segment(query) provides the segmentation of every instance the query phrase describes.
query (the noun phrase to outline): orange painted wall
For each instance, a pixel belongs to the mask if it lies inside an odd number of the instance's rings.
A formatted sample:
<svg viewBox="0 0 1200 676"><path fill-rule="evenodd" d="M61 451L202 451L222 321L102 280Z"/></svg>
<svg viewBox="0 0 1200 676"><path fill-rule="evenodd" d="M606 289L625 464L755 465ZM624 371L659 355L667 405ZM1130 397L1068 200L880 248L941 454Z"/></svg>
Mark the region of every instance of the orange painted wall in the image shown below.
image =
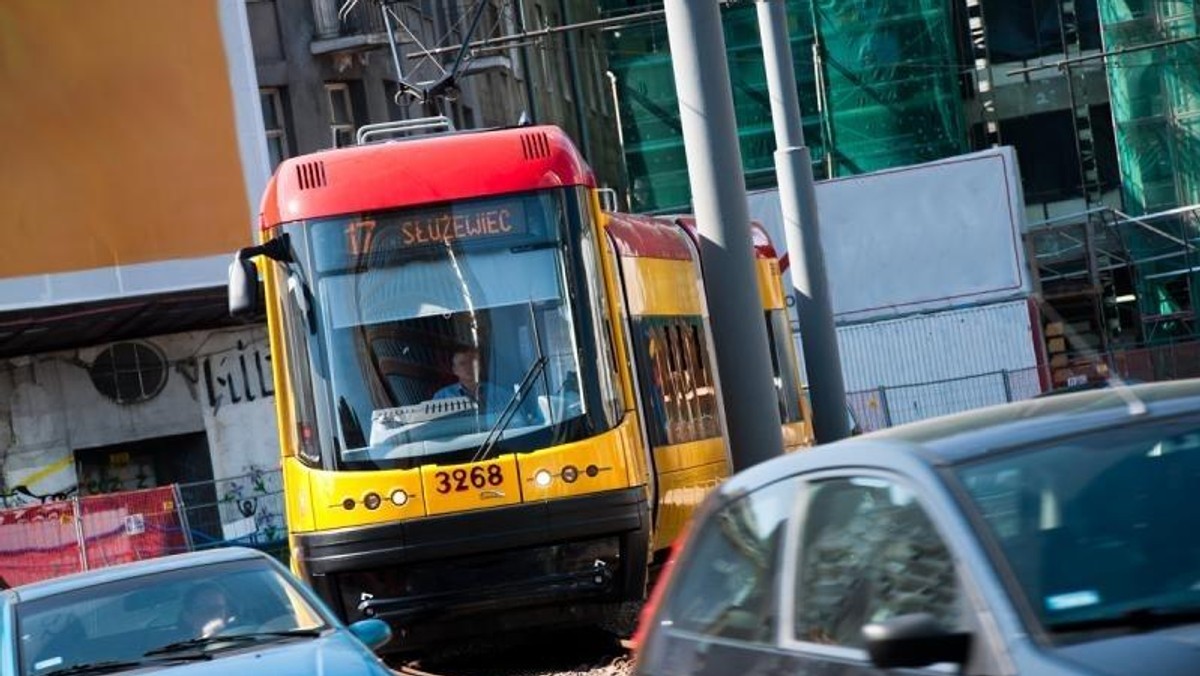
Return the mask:
<svg viewBox="0 0 1200 676"><path fill-rule="evenodd" d="M3 0L0 4L0 278L79 270L228 253L251 242L250 213L238 148L232 98L216 0Z"/></svg>

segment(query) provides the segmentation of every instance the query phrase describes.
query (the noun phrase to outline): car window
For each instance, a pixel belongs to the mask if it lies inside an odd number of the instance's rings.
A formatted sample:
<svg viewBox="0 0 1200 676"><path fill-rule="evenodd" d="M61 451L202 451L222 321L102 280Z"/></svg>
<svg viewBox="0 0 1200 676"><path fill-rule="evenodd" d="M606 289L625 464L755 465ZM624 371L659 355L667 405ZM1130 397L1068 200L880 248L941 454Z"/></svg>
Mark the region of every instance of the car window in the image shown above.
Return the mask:
<svg viewBox="0 0 1200 676"><path fill-rule="evenodd" d="M292 583L280 572L256 559L158 572L59 593L21 603L16 607L22 675L39 676L79 665L109 660L131 660L179 641L215 636L314 628L324 624L318 612L291 588Z"/></svg>
<svg viewBox="0 0 1200 676"><path fill-rule="evenodd" d="M906 614L923 612L932 614L947 630L959 627L961 594L951 555L926 513L910 491L895 482L872 477L830 479L813 483L806 495L807 502L800 534L794 626L796 640L857 648L863 647L862 626Z"/></svg>
<svg viewBox="0 0 1200 676"><path fill-rule="evenodd" d="M729 504L711 515L698 526L687 559L677 571L678 578L667 606L669 618L675 628L718 637L773 644L777 619L776 587L775 582L788 515L795 501L798 481L787 480L768 485Z"/></svg>
<svg viewBox="0 0 1200 676"><path fill-rule="evenodd" d="M1057 438L1048 443L985 457L955 470L968 498L967 508L977 510L1001 553L998 564L1011 570L1018 584L1013 595L1023 597L1044 628L1055 634L1070 634L1096 623L1119 626L1124 618L1147 614L1181 614L1200 610L1200 545L1194 533L1200 532L1200 513L1195 496L1200 482L1200 416L1192 415L1172 420L1150 419L1143 423ZM1128 622L1129 629L1139 629L1136 621Z"/></svg>

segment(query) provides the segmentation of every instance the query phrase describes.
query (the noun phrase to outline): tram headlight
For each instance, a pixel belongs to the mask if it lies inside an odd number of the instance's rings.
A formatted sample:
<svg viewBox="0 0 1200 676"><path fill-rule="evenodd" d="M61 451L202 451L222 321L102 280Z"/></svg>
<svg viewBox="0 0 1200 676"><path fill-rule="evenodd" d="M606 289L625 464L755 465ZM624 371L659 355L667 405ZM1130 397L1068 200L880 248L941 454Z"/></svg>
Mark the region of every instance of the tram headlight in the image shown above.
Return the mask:
<svg viewBox="0 0 1200 676"><path fill-rule="evenodd" d="M408 502L409 498L408 494L402 489L398 489L391 492L390 499L393 504L398 507L402 507Z"/></svg>
<svg viewBox="0 0 1200 676"><path fill-rule="evenodd" d="M537 486L543 488L548 487L553 479L552 474L548 471L543 469L538 471L534 475L534 481Z"/></svg>
<svg viewBox="0 0 1200 676"><path fill-rule="evenodd" d="M577 479L579 475L578 469L572 465L567 465L562 469L561 478L567 483L574 483Z"/></svg>
<svg viewBox="0 0 1200 676"><path fill-rule="evenodd" d="M373 492L369 492L364 496L363 503L368 510L373 510L377 509L381 506L382 500L381 496L377 493Z"/></svg>

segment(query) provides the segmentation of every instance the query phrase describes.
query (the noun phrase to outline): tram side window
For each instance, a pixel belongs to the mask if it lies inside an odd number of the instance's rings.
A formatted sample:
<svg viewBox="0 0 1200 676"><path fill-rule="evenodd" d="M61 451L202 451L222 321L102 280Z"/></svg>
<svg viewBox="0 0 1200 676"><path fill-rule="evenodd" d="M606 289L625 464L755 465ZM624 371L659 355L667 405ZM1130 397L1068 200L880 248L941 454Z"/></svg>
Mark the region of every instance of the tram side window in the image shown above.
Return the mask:
<svg viewBox="0 0 1200 676"><path fill-rule="evenodd" d="M616 335L611 326L607 291L601 269L601 256L608 255L598 240L595 223L591 220L588 206L593 198L583 189L576 191L579 205L585 205L576 212L580 222L580 238L581 256L588 286L593 328L599 350L596 375L600 386L605 413L610 424L615 424L620 418L622 406L616 358L612 343ZM560 204L559 217L564 219Z"/></svg>
<svg viewBox="0 0 1200 676"><path fill-rule="evenodd" d="M673 445L719 436L721 432L717 414L716 394L705 336L697 318L655 318L640 319L641 346L640 375L651 441L656 445Z"/></svg>
<svg viewBox="0 0 1200 676"><path fill-rule="evenodd" d="M283 319L286 324L285 335L287 375L295 425L297 458L312 466L320 466L319 436L317 432L317 420L312 378L309 368L309 325L302 311L296 304L293 293L303 293L302 288L297 287L290 292L284 290L278 299ZM289 288L286 271L280 265L279 270L283 279L282 285L285 289Z"/></svg>
<svg viewBox="0 0 1200 676"><path fill-rule="evenodd" d="M803 411L801 405L801 391L799 369L792 341L791 327L785 310L773 310L766 313L768 334L773 371L781 418L784 423L803 422Z"/></svg>

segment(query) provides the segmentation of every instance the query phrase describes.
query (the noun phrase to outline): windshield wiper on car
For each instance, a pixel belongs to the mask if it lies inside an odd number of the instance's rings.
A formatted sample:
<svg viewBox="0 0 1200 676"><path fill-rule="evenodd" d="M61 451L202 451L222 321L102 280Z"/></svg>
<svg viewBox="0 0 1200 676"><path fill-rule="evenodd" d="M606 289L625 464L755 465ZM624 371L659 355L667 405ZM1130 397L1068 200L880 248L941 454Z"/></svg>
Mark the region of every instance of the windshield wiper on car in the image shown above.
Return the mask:
<svg viewBox="0 0 1200 676"><path fill-rule="evenodd" d="M191 650L224 643L252 643L294 637L315 637L321 635L322 629L301 629L217 635L207 637L190 639L169 644L146 652L144 656L164 655L185 652Z"/></svg>
<svg viewBox="0 0 1200 676"><path fill-rule="evenodd" d="M110 673L173 661L212 660L212 655L202 653L192 653L179 655L165 656L152 659L124 660L112 660L84 663L46 672L40 676L70 676L74 675Z"/></svg>
<svg viewBox="0 0 1200 676"><path fill-rule="evenodd" d="M1113 616L1048 624L1047 629L1054 633L1067 633L1114 628L1125 628L1141 631L1152 630L1193 623L1200 622L1200 607L1173 608L1169 607L1141 607Z"/></svg>

